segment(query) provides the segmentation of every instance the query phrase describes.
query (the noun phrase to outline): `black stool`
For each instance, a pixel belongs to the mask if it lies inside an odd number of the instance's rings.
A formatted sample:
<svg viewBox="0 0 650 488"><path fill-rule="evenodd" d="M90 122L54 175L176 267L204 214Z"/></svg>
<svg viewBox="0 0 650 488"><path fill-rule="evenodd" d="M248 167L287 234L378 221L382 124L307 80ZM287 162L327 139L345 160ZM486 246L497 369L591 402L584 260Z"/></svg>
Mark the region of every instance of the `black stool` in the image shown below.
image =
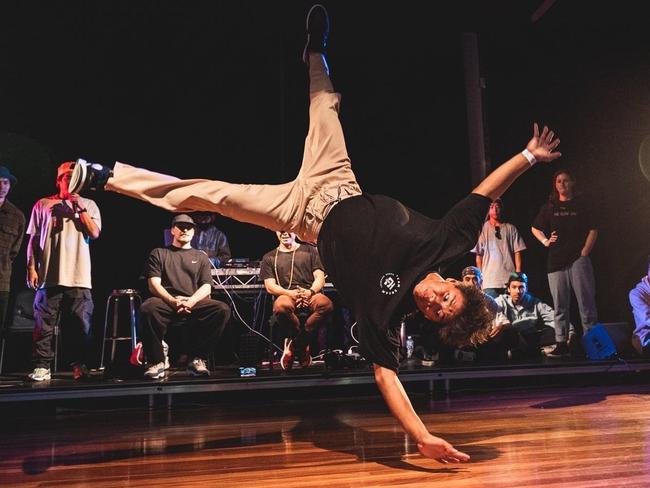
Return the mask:
<svg viewBox="0 0 650 488"><path fill-rule="evenodd" d="M137 342L137 329L136 312L142 302L141 297L137 290L133 289L115 289L107 299L104 328L104 339L102 345L100 368L104 368L105 351L106 343L110 341L110 363L112 364L115 359L116 350L118 342L127 341L131 341L131 352L135 349ZM122 299L128 299L130 322L130 330L119 329L119 305ZM107 335L108 329L109 319L112 319L112 327L110 335Z"/></svg>

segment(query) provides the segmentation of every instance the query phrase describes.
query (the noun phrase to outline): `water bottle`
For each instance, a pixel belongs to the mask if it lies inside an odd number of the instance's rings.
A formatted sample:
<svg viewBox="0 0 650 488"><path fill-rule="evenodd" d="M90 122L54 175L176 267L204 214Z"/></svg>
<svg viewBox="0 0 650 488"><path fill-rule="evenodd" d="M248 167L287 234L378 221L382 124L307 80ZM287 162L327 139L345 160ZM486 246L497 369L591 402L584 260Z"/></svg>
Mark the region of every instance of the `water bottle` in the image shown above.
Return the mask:
<svg viewBox="0 0 650 488"><path fill-rule="evenodd" d="M406 354L408 360L412 357L414 349L414 342L412 336L408 336L406 340Z"/></svg>

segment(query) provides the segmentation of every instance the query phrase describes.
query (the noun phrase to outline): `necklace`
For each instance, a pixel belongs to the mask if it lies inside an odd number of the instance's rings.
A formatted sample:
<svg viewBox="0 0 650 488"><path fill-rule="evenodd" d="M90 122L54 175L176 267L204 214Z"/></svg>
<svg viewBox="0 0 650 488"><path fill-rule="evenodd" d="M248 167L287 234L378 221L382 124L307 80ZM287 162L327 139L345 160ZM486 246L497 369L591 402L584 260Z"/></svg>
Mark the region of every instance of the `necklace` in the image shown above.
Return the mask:
<svg viewBox="0 0 650 488"><path fill-rule="evenodd" d="M294 266L295 255L297 248L296 246L291 252L292 253L291 266L289 282L287 287L290 291L293 278ZM274 261L274 270L275 274L276 282L279 286L282 286L281 281L280 283L277 267L277 261L279 252L279 248L276 248L276 251Z"/></svg>

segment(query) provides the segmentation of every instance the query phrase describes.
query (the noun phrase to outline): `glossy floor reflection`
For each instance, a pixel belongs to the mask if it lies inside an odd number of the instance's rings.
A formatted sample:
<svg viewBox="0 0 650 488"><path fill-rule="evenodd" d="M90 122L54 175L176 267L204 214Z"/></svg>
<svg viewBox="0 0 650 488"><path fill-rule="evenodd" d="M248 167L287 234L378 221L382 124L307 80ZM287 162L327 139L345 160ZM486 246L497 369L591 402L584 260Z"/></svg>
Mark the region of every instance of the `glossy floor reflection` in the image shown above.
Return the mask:
<svg viewBox="0 0 650 488"><path fill-rule="evenodd" d="M98 405L90 411L67 410L51 416L22 415L17 411L13 420L4 416L0 433L0 478L3 486L233 486L295 487L318 486L386 486L409 485L457 487L521 486L588 487L650 486L650 423L647 419L650 403L650 385L627 385L470 394L449 400L436 401L415 395L415 404L429 428L472 456L472 462L461 465L443 465L420 456L414 444L402 433L379 398L345 398L308 401L251 401L244 403L178 404L171 410L161 408L150 411L143 408L104 410Z"/></svg>

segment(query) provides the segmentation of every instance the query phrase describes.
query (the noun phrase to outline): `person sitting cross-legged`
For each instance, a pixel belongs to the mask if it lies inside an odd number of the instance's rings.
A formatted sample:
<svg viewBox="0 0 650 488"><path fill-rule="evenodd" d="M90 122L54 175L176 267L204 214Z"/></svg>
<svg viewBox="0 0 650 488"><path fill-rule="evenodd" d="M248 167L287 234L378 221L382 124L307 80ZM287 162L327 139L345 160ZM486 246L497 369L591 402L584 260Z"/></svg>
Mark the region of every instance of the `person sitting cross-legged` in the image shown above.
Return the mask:
<svg viewBox="0 0 650 488"><path fill-rule="evenodd" d="M144 376L155 380L164 377L166 366L163 341L169 326L176 321L182 321L184 348L192 359L187 368L191 375L210 375L206 363L209 353L214 347L230 317L230 309L227 304L210 298L212 288L211 267L206 253L191 248L191 241L194 234L195 223L187 214L180 214L173 218L171 230L173 238L172 244L168 247L155 249L150 253L145 269L148 287L153 296L144 301L140 309L140 317L144 351L148 366Z"/></svg>

